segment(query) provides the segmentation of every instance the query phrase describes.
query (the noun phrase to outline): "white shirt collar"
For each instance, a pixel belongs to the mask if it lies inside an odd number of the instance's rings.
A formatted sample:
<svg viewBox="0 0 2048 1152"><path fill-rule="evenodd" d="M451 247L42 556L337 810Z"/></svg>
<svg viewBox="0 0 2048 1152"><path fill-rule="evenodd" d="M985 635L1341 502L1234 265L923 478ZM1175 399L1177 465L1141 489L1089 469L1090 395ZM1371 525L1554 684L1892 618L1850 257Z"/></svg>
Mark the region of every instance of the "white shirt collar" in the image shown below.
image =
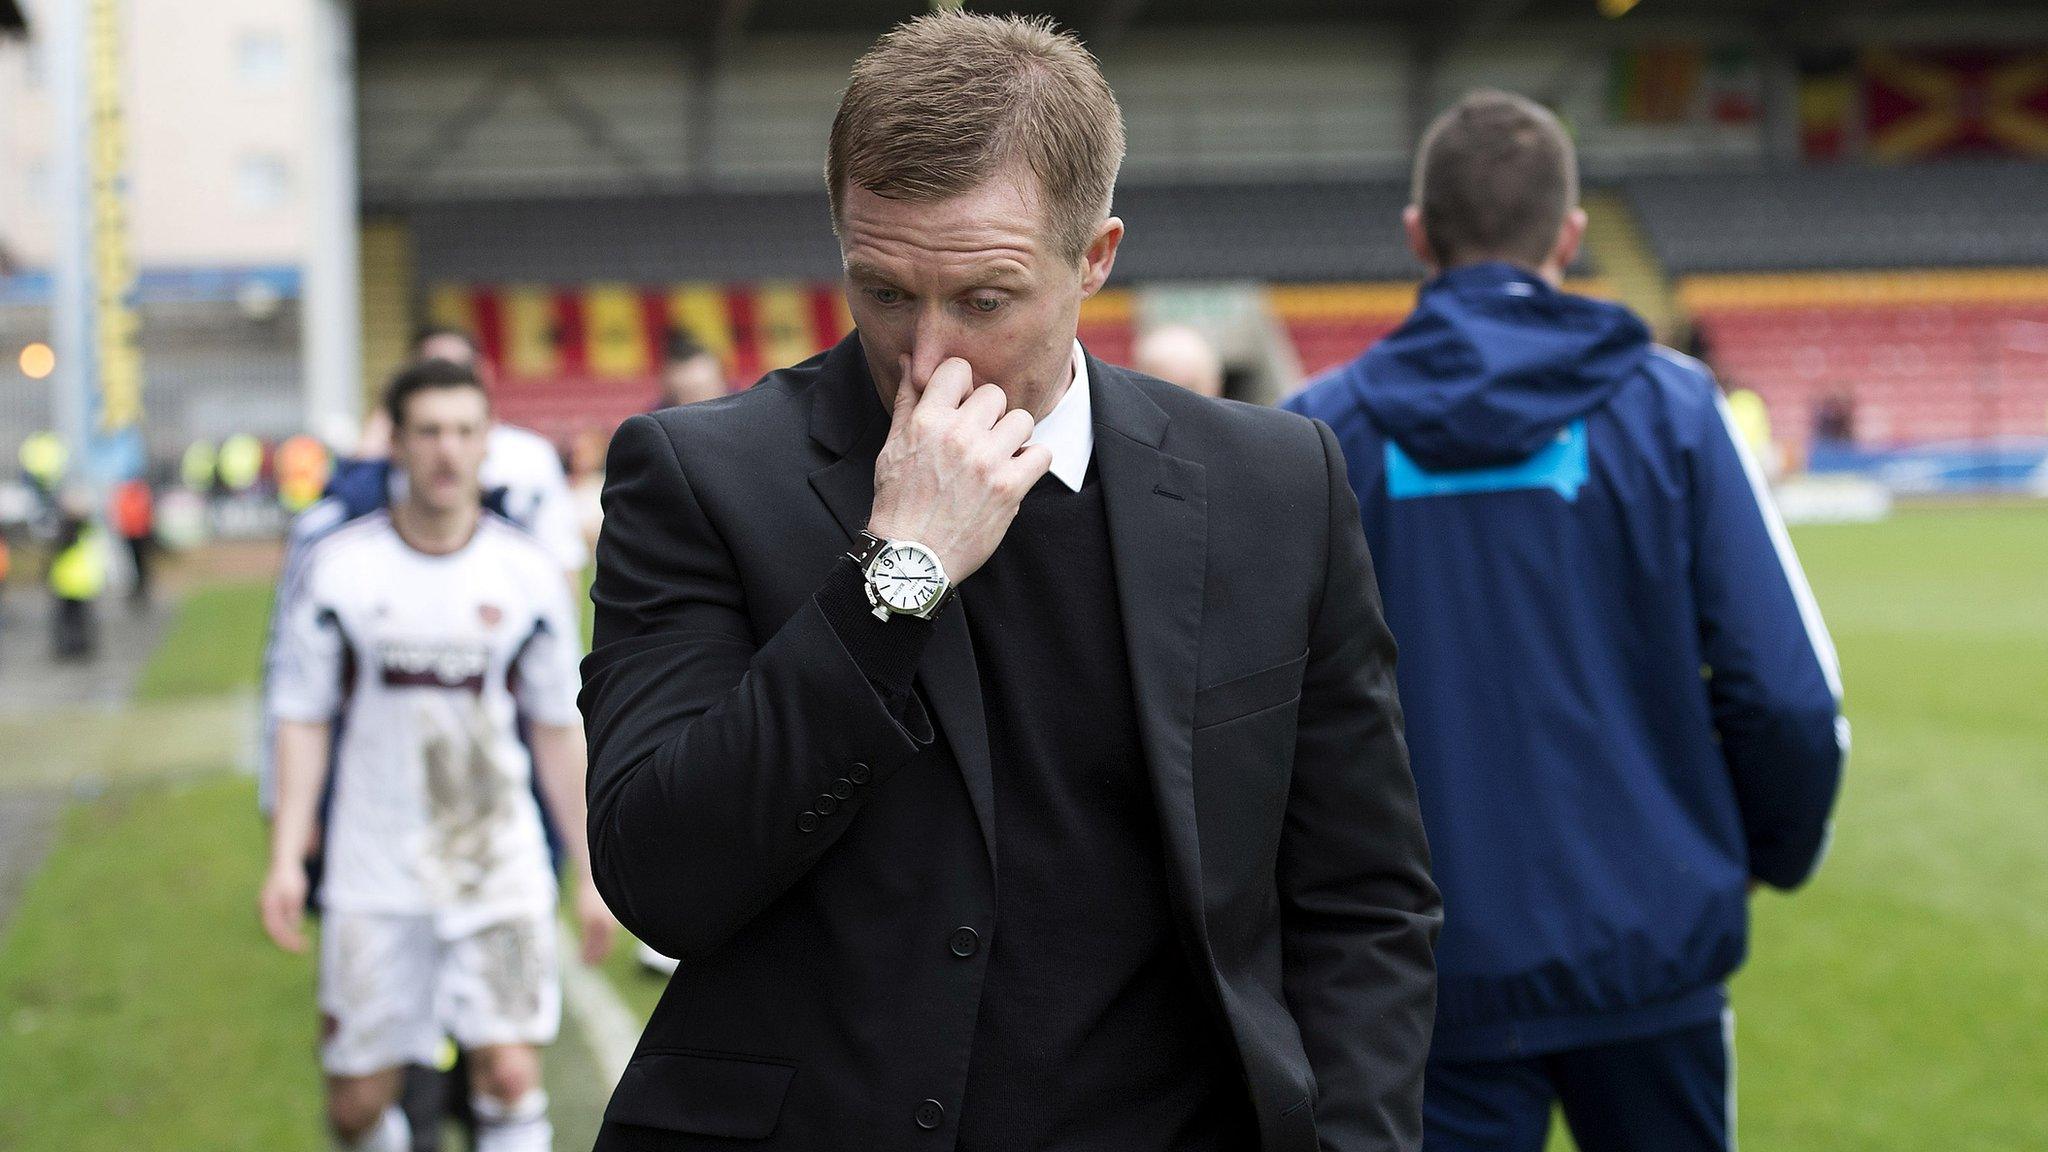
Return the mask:
<svg viewBox="0 0 2048 1152"><path fill-rule="evenodd" d="M1072 382L1052 411L1036 424L1027 444L1043 444L1051 450L1053 457L1050 472L1073 491L1080 492L1091 460L1094 440L1090 386L1085 354L1077 339L1073 344L1072 365Z"/></svg>

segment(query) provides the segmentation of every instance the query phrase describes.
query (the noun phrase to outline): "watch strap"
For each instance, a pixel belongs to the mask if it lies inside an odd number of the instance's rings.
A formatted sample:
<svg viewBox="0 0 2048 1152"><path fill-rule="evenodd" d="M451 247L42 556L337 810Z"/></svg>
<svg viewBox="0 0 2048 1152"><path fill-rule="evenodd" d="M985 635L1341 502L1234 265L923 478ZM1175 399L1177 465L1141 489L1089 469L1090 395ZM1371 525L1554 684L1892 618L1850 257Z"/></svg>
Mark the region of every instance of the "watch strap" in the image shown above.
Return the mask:
<svg viewBox="0 0 2048 1152"><path fill-rule="evenodd" d="M873 561L887 547L888 541L863 529L858 532L854 546L847 554L864 572Z"/></svg>

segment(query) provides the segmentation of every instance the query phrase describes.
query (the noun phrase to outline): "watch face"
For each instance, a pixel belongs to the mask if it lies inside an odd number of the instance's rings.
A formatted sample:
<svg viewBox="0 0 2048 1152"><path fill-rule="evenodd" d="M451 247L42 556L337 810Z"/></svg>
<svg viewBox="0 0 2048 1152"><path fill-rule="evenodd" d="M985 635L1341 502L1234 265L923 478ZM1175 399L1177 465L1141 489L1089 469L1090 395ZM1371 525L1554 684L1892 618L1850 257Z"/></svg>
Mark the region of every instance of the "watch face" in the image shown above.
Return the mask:
<svg viewBox="0 0 2048 1152"><path fill-rule="evenodd" d="M889 607L902 612L915 612L921 610L940 595L944 587L944 579L934 558L922 548L896 547L884 551L876 561L873 570L873 584L877 594Z"/></svg>

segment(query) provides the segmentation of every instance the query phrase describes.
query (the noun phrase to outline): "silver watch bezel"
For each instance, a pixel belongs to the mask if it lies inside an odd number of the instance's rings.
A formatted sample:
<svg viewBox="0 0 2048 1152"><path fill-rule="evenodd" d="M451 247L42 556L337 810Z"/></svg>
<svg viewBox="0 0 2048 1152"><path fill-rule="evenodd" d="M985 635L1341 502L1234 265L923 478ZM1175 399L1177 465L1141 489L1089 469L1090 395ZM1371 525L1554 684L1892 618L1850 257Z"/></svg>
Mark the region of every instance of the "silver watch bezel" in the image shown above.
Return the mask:
<svg viewBox="0 0 2048 1152"><path fill-rule="evenodd" d="M863 589L871 610L878 620L886 620L891 616L907 616L929 620L945 602L952 585L943 563L934 549L914 540L882 539L862 567ZM883 597L877 584L877 570L884 558L904 549L920 553L929 560L940 581L938 588L926 602L916 609L900 609Z"/></svg>

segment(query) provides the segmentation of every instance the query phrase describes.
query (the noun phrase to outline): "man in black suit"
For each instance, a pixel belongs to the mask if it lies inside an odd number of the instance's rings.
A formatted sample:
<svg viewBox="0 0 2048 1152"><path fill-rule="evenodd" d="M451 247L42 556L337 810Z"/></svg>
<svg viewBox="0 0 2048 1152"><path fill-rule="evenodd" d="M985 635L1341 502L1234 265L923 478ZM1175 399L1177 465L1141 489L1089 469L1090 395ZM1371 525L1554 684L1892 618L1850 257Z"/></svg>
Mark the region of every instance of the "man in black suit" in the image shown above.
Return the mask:
<svg viewBox="0 0 2048 1152"><path fill-rule="evenodd" d="M1036 1149L1186 1152L1415 1149L1434 995L1432 942L1441 917L1402 741L1390 643L1343 463L1329 429L1291 415L1203 398L1089 358L1075 340L1080 304L1108 278L1124 226L1107 211L1123 141L1115 99L1080 44L1031 21L941 12L898 27L858 62L833 127L827 171L857 334L741 395L629 419L612 443L583 704L591 740L590 835L599 887L628 928L681 962L607 1111L599 1149Z"/></svg>

